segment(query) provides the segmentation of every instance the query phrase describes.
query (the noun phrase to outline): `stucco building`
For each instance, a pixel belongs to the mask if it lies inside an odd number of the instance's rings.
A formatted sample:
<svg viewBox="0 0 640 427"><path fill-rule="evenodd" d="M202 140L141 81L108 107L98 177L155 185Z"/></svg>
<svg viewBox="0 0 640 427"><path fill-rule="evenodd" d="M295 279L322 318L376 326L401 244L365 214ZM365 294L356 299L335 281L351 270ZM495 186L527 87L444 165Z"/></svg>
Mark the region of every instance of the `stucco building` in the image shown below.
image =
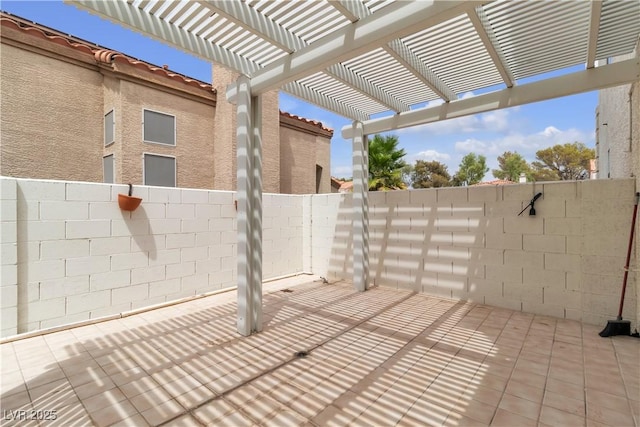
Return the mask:
<svg viewBox="0 0 640 427"><path fill-rule="evenodd" d="M0 174L5 176L97 182L110 182L225 190L236 189L235 107L224 99L226 86L238 76L214 64L212 85L173 72L166 67L159 67L9 14L1 13L1 125ZM330 192L330 142L333 132L320 123L278 111L278 93L274 91L264 96L263 131L263 184L265 192L298 194Z"/></svg>
<svg viewBox="0 0 640 427"><path fill-rule="evenodd" d="M596 111L596 149L598 173L598 178L626 178L638 176L640 164L638 154L640 147L640 80L633 83L605 89L599 91L598 104ZM638 45L635 53L609 60L614 62L632 58L638 56Z"/></svg>

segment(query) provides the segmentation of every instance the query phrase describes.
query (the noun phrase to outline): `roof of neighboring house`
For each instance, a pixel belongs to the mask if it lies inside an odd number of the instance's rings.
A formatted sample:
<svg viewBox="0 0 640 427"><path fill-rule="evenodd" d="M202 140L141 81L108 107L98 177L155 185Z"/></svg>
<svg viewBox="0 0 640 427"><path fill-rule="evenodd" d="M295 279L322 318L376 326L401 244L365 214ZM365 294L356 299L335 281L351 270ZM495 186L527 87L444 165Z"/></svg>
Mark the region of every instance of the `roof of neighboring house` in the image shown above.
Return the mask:
<svg viewBox="0 0 640 427"><path fill-rule="evenodd" d="M517 184L516 182L508 180L497 179L497 180L482 182L472 185L475 186L488 186L492 185L496 186L503 185Z"/></svg>
<svg viewBox="0 0 640 427"><path fill-rule="evenodd" d="M211 84L197 80L171 70L166 65L161 67L132 57L125 54L70 35L65 34L57 30L36 23L3 11L0 15L0 21L1 25L20 30L25 33L39 38L48 40L53 43L74 49L78 52L89 54L94 56L96 62L109 64L113 62L124 62L142 70L176 81L211 92L215 92Z"/></svg>
<svg viewBox="0 0 640 427"><path fill-rule="evenodd" d="M353 181L342 181L334 177L331 177L331 181L332 187L336 188L340 192L348 192L353 191Z"/></svg>
<svg viewBox="0 0 640 427"><path fill-rule="evenodd" d="M307 119L301 117L293 114L281 111L279 112L282 116L291 118L296 119L305 123L310 124L321 129L329 132L333 132L333 129L326 127L319 121Z"/></svg>
<svg viewBox="0 0 640 427"><path fill-rule="evenodd" d="M217 93L211 84L171 70L167 65L159 66L138 59L125 54L71 35L63 33L54 29L0 10L0 23L2 27L8 27L41 39L47 40L58 45L71 48L78 52L92 55L97 63L107 64L122 63L132 66L139 70L199 89L212 93ZM314 126L324 131L333 134L333 130L324 126L321 122L300 117L296 115L280 111L282 117L293 119L305 124Z"/></svg>

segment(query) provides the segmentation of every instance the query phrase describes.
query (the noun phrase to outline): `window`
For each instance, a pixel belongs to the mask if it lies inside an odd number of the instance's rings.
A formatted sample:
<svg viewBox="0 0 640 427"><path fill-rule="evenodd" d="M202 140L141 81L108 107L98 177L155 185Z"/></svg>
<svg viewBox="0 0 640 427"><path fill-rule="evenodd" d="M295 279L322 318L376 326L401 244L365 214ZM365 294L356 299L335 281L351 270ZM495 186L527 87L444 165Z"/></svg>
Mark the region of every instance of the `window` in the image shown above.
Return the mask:
<svg viewBox="0 0 640 427"><path fill-rule="evenodd" d="M322 180L322 173L323 169L321 166L317 165L316 166L316 193L320 193Z"/></svg>
<svg viewBox="0 0 640 427"><path fill-rule="evenodd" d="M176 160L174 157L151 154L144 154L143 172L144 174L144 185L172 187L176 187Z"/></svg>
<svg viewBox="0 0 640 427"><path fill-rule="evenodd" d="M169 145L176 145L175 138L176 133L175 122L175 116L144 109L143 112L143 141L148 142Z"/></svg>
<svg viewBox="0 0 640 427"><path fill-rule="evenodd" d="M115 142L115 130L114 111L112 110L105 115L104 120L104 142L105 146Z"/></svg>
<svg viewBox="0 0 640 427"><path fill-rule="evenodd" d="M114 183L115 169L115 165L114 154L108 155L103 157L103 183Z"/></svg>

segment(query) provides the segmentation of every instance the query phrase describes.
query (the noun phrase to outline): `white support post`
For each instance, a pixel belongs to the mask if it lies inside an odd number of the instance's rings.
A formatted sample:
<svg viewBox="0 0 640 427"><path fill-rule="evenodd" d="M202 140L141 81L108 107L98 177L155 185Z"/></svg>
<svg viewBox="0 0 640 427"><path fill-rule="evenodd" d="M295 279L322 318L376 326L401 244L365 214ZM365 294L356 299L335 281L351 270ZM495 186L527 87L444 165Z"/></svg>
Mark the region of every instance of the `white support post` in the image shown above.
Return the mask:
<svg viewBox="0 0 640 427"><path fill-rule="evenodd" d="M366 135L363 132L363 123L356 121L353 124L353 283L356 290L361 292L367 289L369 277L369 241L368 218L368 143Z"/></svg>
<svg viewBox="0 0 640 427"><path fill-rule="evenodd" d="M262 228L262 202L260 125L261 105L259 97L252 97L249 79L245 76L239 76L237 83L237 90L235 100L237 104L237 194L238 210L237 214L238 232L237 254L238 270L238 305L237 326L239 334L247 336L262 329L262 250L261 246Z"/></svg>
<svg viewBox="0 0 640 427"><path fill-rule="evenodd" d="M252 111L253 133L251 156L252 156L252 199L251 220L252 228L251 232L252 242L252 264L251 262L252 272L251 280L252 284L252 332L258 332L262 331L262 210L262 141L261 137L262 123L262 102L263 98L260 94L259 96L252 97Z"/></svg>

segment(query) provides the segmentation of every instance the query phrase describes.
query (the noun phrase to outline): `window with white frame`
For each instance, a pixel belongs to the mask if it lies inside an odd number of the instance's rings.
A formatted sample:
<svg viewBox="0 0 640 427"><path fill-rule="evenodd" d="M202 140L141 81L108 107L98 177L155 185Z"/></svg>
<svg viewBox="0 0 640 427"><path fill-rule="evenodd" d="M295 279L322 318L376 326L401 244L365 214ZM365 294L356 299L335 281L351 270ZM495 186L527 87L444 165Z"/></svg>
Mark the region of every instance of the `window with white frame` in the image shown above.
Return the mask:
<svg viewBox="0 0 640 427"><path fill-rule="evenodd" d="M103 183L114 183L115 173L115 162L114 155L112 154L103 157Z"/></svg>
<svg viewBox="0 0 640 427"><path fill-rule="evenodd" d="M144 142L156 143L176 146L176 123L175 116L155 111L144 109L143 112L143 138Z"/></svg>
<svg viewBox="0 0 640 427"><path fill-rule="evenodd" d="M105 146L115 142L115 129L114 110L110 110L104 117L104 142Z"/></svg>
<svg viewBox="0 0 640 427"><path fill-rule="evenodd" d="M143 166L144 174L144 185L172 187L176 187L176 161L175 157L152 154L144 154Z"/></svg>

